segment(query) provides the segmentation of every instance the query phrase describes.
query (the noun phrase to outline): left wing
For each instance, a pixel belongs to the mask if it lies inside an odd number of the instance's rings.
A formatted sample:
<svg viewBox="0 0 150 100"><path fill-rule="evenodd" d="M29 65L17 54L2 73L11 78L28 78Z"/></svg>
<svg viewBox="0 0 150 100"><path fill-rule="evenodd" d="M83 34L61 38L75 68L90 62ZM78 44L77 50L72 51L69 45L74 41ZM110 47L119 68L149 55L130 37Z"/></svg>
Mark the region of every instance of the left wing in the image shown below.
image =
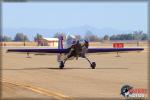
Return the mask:
<svg viewBox="0 0 150 100"><path fill-rule="evenodd" d="M93 53L106 52L119 52L132 51L141 51L145 49L143 48L88 48L88 53Z"/></svg>
<svg viewBox="0 0 150 100"><path fill-rule="evenodd" d="M69 49L8 49L7 52L21 52L34 53L68 53L69 51Z"/></svg>

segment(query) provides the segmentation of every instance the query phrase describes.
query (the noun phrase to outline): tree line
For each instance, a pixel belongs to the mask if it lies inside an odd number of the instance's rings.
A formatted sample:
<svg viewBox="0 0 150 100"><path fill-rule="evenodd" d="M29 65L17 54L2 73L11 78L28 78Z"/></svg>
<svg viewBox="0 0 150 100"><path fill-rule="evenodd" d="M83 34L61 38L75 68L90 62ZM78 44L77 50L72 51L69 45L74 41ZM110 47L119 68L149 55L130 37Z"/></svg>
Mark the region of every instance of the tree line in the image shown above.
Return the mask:
<svg viewBox="0 0 150 100"><path fill-rule="evenodd" d="M92 33L92 32L88 30L87 32L86 30L85 36L77 35L74 36L79 40L83 40L81 39L87 40L91 42L97 42L105 40L148 40L148 34L147 34L142 31L135 31L131 33L125 34L108 35L103 35L105 36L101 37ZM9 42L10 41L23 41L21 42L25 41L29 41L29 38L27 37L28 36L22 33L17 33L14 38L13 40L11 37L4 35L2 36L1 34L0 37L1 41ZM63 36L65 41L66 37L66 34L65 33L57 32L59 33L55 33L53 37L56 38L60 36ZM34 41L37 41L43 38L44 37L40 34L38 32L34 38Z"/></svg>
<svg viewBox="0 0 150 100"><path fill-rule="evenodd" d="M114 35L110 36L110 40L148 40L148 34L144 33L142 32L144 31L134 31L133 33L123 34Z"/></svg>
<svg viewBox="0 0 150 100"><path fill-rule="evenodd" d="M28 37L26 37L28 36L22 33L17 33L14 38L13 40L10 36L2 35L0 35L1 42L2 41L9 42L13 41L17 41L15 42L20 41L29 41Z"/></svg>

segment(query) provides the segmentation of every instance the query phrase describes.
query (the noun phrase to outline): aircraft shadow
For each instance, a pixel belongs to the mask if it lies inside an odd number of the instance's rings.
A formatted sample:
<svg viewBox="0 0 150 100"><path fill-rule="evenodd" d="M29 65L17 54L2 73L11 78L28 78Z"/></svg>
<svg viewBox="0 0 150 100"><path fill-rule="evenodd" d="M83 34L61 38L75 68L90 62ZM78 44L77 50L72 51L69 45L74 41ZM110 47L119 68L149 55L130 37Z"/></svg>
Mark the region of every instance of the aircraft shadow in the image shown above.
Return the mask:
<svg viewBox="0 0 150 100"><path fill-rule="evenodd" d="M67 68L67 67L63 69L56 68L44 67L39 68L41 67L37 68L26 68L16 69L18 68L14 69L16 68L4 69L0 69L1 70L40 70L44 69L57 70L64 70L71 69L69 70L74 69L92 69L90 67L88 68ZM129 69L127 68L120 68L122 67L118 68L120 67L116 68L118 67L114 68L106 68L102 67L104 68L97 68L94 70L100 69L98 70L105 69L109 69L107 70L112 69Z"/></svg>

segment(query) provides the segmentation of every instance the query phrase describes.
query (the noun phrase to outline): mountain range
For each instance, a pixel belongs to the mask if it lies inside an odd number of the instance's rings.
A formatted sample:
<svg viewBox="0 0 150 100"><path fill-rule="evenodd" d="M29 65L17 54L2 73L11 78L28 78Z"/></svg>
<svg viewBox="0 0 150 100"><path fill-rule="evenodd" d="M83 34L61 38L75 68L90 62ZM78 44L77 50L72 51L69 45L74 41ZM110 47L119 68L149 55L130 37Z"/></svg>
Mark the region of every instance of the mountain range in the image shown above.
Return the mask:
<svg viewBox="0 0 150 100"><path fill-rule="evenodd" d="M73 34L78 35L85 36L85 35L87 31L91 31L92 33L101 37L105 35L105 34L109 35L116 34L128 33L133 31L135 30L130 31L132 30L121 30L110 28L99 28L91 26L84 25L84 26L75 27L65 28L57 29L47 28L43 29L45 28L3 28L3 34L11 37L14 37L16 33L22 33L26 34L29 38L31 40L33 40L34 36L38 33L42 35L44 36L42 37L53 37L55 33L59 32L67 34Z"/></svg>

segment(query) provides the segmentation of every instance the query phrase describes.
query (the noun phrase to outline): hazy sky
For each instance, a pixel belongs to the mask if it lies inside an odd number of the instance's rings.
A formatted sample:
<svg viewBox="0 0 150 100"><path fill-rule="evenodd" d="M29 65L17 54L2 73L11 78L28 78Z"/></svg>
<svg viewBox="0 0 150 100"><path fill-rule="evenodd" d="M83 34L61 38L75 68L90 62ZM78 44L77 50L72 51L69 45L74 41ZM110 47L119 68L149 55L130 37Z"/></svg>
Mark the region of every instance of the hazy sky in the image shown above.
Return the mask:
<svg viewBox="0 0 150 100"><path fill-rule="evenodd" d="M147 3L140 3L142 2L137 3L133 2L128 3L110 2L112 3L96 2L47 2L45 3L3 3L3 14L2 12L3 20L3 28L45 28L43 29L52 28L64 28L73 27L86 25L93 26L99 28L104 28L108 27L113 28L120 30L142 30L147 31Z"/></svg>

